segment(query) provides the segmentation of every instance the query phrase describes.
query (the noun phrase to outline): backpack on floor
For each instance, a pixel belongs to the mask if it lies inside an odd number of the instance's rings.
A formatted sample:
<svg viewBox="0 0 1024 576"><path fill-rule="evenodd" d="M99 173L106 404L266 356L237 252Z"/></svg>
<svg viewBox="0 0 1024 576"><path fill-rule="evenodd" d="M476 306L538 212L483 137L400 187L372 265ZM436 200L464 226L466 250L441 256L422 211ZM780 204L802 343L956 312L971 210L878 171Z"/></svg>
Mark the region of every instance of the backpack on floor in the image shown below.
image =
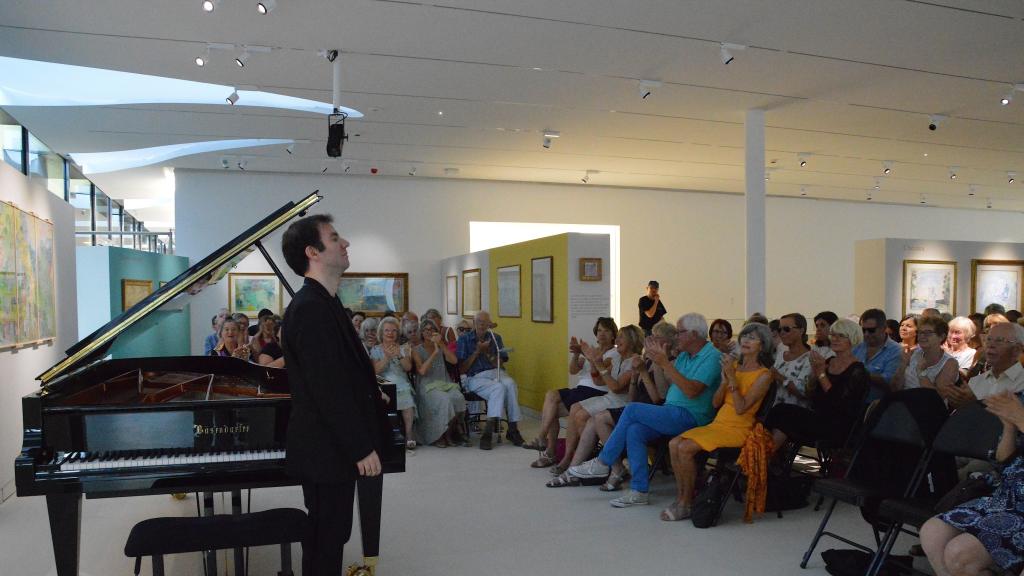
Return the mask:
<svg viewBox="0 0 1024 576"><path fill-rule="evenodd" d="M808 506L808 497L815 478L802 474L792 475L786 473L780 474L769 473L767 481L766 512L773 512L799 509Z"/></svg>
<svg viewBox="0 0 1024 576"><path fill-rule="evenodd" d="M726 492L727 486L721 474L714 471L708 473L693 502L691 512L691 521L696 528L709 528L717 523L722 508L723 502L728 496Z"/></svg>

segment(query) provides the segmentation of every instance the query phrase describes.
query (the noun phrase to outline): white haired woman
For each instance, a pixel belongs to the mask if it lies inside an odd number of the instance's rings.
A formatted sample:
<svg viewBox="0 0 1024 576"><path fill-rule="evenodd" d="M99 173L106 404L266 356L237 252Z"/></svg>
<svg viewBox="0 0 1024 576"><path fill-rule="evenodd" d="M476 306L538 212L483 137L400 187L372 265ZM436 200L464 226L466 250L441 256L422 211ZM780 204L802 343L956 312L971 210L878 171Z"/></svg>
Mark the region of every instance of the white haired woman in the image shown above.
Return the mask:
<svg viewBox="0 0 1024 576"><path fill-rule="evenodd" d="M973 365L975 360L976 350L968 345L978 329L972 320L963 316L957 316L948 322L948 334L946 338L944 348L957 361L961 377L966 383L966 375Z"/></svg>

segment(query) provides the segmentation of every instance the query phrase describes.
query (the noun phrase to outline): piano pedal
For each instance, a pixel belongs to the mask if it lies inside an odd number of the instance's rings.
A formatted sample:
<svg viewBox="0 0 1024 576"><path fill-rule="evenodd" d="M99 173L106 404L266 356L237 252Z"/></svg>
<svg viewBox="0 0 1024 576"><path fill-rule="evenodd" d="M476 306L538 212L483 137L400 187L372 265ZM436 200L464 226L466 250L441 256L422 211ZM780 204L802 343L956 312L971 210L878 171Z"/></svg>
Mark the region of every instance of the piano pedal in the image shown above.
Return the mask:
<svg viewBox="0 0 1024 576"><path fill-rule="evenodd" d="M179 501L184 500L188 497L186 493L172 493L171 495L173 499L177 500Z"/></svg>
<svg viewBox="0 0 1024 576"><path fill-rule="evenodd" d="M375 566L359 565L353 564L348 567L345 572L345 576L375 576Z"/></svg>

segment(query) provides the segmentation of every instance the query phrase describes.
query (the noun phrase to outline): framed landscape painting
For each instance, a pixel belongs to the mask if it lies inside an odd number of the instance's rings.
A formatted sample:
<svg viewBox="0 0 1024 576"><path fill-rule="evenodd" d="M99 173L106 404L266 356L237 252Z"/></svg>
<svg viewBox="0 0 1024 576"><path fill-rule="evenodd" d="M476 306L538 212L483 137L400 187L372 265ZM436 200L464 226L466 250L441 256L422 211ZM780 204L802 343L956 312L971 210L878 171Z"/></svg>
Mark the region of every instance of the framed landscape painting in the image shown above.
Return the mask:
<svg viewBox="0 0 1024 576"><path fill-rule="evenodd" d="M279 278L274 273L228 273L229 304L228 308L231 313L243 313L254 319L262 309L269 309L275 314L282 314L282 289Z"/></svg>
<svg viewBox="0 0 1024 576"><path fill-rule="evenodd" d="M517 265L496 268L497 269L498 303L498 317L521 317L521 267Z"/></svg>
<svg viewBox="0 0 1024 576"><path fill-rule="evenodd" d="M408 310L408 273L347 273L343 275L339 289L339 295L343 304L351 310L361 312L369 316L383 316L387 311L391 311L400 316Z"/></svg>
<svg viewBox="0 0 1024 576"><path fill-rule="evenodd" d="M472 318L481 311L481 271L478 267L477 269L470 269L462 271L462 285L463 295L462 316L468 318Z"/></svg>
<svg viewBox="0 0 1024 576"><path fill-rule="evenodd" d="M972 260L971 297L971 311L983 313L986 306L993 303L1000 304L1007 310L1020 310L1021 304L1022 278L1024 278L1024 261L976 260Z"/></svg>
<svg viewBox="0 0 1024 576"><path fill-rule="evenodd" d="M903 273L903 314L919 314L927 308L936 308L941 313L956 315L956 285L957 263L950 261L911 260L904 260Z"/></svg>
<svg viewBox="0 0 1024 576"><path fill-rule="evenodd" d="M150 280L121 279L122 297L122 312L127 310L147 297L153 290L153 282Z"/></svg>
<svg viewBox="0 0 1024 576"><path fill-rule="evenodd" d="M532 292L531 296L532 306L532 321L542 323L553 323L553 257L547 257L535 258L531 260L531 280Z"/></svg>

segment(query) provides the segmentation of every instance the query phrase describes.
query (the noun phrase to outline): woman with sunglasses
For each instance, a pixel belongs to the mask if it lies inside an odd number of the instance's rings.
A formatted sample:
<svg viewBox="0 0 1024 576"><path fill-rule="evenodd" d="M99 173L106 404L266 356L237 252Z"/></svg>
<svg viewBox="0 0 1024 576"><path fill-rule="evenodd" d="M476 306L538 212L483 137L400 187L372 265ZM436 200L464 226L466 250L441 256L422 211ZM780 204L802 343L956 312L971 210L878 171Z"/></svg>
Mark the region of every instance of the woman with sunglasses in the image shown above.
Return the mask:
<svg viewBox="0 0 1024 576"><path fill-rule="evenodd" d="M902 369L898 370L893 379L893 389L896 390L922 387L935 389L944 396L946 387L956 385L959 379L959 366L956 359L942 348L949 330L948 325L941 317L922 317L918 323L917 338L919 347L910 354L904 353Z"/></svg>
<svg viewBox="0 0 1024 576"><path fill-rule="evenodd" d="M839 319L829 327L829 339L834 356L827 359L812 350L810 354L810 362L813 375L807 392L810 408L793 404L777 404L769 412L764 426L771 431L776 452L792 438L804 443L813 443L818 440L825 440L838 444L842 442L860 416L864 398L869 386L869 375L865 366L852 353L853 348L864 340L862 330L858 323L845 319Z"/></svg>
<svg viewBox="0 0 1024 576"><path fill-rule="evenodd" d="M792 404L809 407L810 403L807 396L808 386L811 380L810 349L808 345L807 322L805 317L797 312L782 316L779 320L779 330L782 346L777 349L772 375L777 387L776 404Z"/></svg>
<svg viewBox="0 0 1024 576"><path fill-rule="evenodd" d="M455 353L446 348L436 323L425 315L424 319L420 324L421 344L413 348L413 359L418 377L416 386L419 420L418 428L421 441L439 447L446 447L462 443L466 438L460 426L465 408L465 401L458 383L451 380L445 365L458 363Z"/></svg>

